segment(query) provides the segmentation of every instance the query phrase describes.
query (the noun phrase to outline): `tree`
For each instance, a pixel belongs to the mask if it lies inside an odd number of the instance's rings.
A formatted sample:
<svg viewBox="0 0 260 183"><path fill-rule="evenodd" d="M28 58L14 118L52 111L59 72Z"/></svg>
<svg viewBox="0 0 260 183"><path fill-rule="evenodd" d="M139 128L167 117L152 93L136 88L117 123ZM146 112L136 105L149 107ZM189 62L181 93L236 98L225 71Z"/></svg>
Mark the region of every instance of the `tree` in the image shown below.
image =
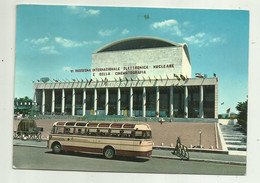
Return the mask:
<svg viewBox="0 0 260 183"><path fill-rule="evenodd" d="M25 98L16 98L15 96L14 101L14 112L17 113L17 112L22 113L27 113L28 111L31 107L32 103L32 99L31 99L27 96L23 97ZM30 106L29 104L30 102Z"/></svg>
<svg viewBox="0 0 260 183"><path fill-rule="evenodd" d="M246 131L247 127L247 112L248 104L248 100L244 101L246 102L238 102L238 103L236 107L236 108L239 112L238 117L238 124L240 124Z"/></svg>

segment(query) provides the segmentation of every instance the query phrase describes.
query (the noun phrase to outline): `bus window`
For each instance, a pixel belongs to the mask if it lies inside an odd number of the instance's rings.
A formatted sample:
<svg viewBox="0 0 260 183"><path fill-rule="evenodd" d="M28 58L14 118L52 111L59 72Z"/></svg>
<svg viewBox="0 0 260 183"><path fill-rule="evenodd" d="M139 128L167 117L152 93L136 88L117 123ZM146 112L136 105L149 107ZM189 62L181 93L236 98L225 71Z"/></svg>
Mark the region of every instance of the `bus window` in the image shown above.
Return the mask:
<svg viewBox="0 0 260 183"><path fill-rule="evenodd" d="M109 134L109 129L100 129L99 131L99 135L102 136L108 136Z"/></svg>
<svg viewBox="0 0 260 183"><path fill-rule="evenodd" d="M121 136L125 138L130 138L132 133L132 131L130 130L124 130Z"/></svg>
<svg viewBox="0 0 260 183"><path fill-rule="evenodd" d="M120 130L111 130L111 136L116 137L120 137Z"/></svg>
<svg viewBox="0 0 260 183"><path fill-rule="evenodd" d="M146 131L146 139L151 139L152 137L151 131Z"/></svg>
<svg viewBox="0 0 260 183"><path fill-rule="evenodd" d="M145 137L145 131L135 131L135 138L140 139L146 138Z"/></svg>
<svg viewBox="0 0 260 183"><path fill-rule="evenodd" d="M52 132L54 134L63 134L64 132L64 127L53 127Z"/></svg>
<svg viewBox="0 0 260 183"><path fill-rule="evenodd" d="M66 128L65 133L68 134L73 134L74 132L74 128Z"/></svg>
<svg viewBox="0 0 260 183"><path fill-rule="evenodd" d="M75 130L75 134L80 135L84 135L85 133L85 129L83 128L76 128Z"/></svg>
<svg viewBox="0 0 260 183"><path fill-rule="evenodd" d="M97 136L98 134L98 129L89 129L88 131L88 135L93 136Z"/></svg>

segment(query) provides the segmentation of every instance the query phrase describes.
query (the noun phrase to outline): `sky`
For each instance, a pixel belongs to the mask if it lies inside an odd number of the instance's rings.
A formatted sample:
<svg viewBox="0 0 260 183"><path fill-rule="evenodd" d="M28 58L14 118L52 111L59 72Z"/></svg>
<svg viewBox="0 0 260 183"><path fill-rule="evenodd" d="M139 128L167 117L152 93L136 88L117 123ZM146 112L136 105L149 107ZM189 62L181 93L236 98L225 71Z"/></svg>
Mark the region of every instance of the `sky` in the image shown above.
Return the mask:
<svg viewBox="0 0 260 183"><path fill-rule="evenodd" d="M249 35L249 12L238 10L216 10L182 9L149 8L115 7L60 6L27 5L19 5L17 9L16 44L15 87L15 97L21 97L28 96L32 99L33 91L33 83L43 77L48 77L52 79L66 80L90 78L90 73L71 73L70 70L79 69L91 69L92 53L105 45L117 40L137 36L151 36L166 39L178 43L187 43L191 59L192 73L192 77L195 77L195 73L206 74L208 78L213 77L213 73L217 74L219 86L219 113L226 113L227 108L231 108L231 112L237 113L236 108L237 103L246 101L248 92L248 57Z"/></svg>

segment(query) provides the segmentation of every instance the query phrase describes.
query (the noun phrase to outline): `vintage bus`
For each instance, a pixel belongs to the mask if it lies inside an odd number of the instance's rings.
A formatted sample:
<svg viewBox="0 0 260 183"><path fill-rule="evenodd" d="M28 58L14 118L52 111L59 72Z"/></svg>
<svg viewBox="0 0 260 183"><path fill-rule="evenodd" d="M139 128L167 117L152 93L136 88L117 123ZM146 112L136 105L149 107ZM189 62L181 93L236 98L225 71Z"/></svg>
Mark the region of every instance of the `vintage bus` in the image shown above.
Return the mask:
<svg viewBox="0 0 260 183"><path fill-rule="evenodd" d="M116 155L129 156L134 156L149 157L152 153L152 144L153 146L151 129L149 125L145 123L128 123L110 122L112 123L104 122L84 122L80 121L74 122L68 122L60 121L54 123L48 142L48 148L52 149L53 153L59 153L63 151L74 151L83 152L102 153L106 158L111 159Z"/></svg>

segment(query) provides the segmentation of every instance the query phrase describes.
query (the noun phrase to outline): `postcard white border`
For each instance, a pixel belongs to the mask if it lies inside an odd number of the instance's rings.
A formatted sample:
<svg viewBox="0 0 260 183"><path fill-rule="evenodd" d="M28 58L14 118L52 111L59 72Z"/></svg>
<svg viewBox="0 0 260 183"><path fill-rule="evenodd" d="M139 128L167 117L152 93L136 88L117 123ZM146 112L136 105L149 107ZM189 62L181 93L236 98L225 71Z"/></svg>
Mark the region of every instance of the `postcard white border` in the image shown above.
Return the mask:
<svg viewBox="0 0 260 183"><path fill-rule="evenodd" d="M1 148L0 155L1 159L0 168L1 175L0 180L7 183L12 182L16 183L21 182L31 183L52 182L61 182L65 183L74 182L117 182L124 179L124 183L131 182L208 182L213 183L236 182L256 182L259 178L260 151L259 114L259 109L258 105L259 101L260 77L259 71L260 67L260 61L258 60L259 52L259 23L260 17L259 8L260 2L256 0L248 0L246 1L238 0L170 0L82 0L5 0L0 2L0 20L1 26L0 33L0 84L1 88L0 93L0 122L1 126L0 139ZM186 175L158 174L137 174L115 173L69 172L71 171L49 171L27 170L16 170L12 169L12 127L14 84L15 39L16 17L16 5L20 4L69 5L104 6L133 7L145 7L199 9L224 9L249 10L250 12L249 69L249 102L248 153L247 160L248 158L247 172L247 176L224 176L202 175Z"/></svg>

